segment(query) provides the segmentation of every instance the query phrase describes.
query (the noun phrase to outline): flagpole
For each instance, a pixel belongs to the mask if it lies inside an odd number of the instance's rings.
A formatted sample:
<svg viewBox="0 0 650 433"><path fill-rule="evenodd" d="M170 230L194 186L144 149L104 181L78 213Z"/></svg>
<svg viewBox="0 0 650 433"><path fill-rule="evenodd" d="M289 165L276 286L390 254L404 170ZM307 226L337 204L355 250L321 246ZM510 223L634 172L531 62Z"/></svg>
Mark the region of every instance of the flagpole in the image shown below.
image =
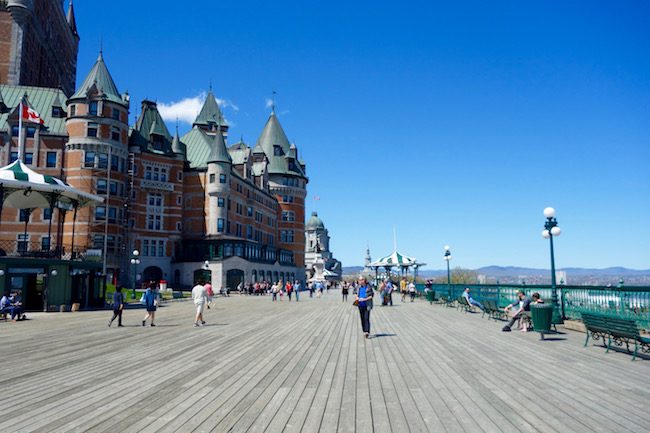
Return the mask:
<svg viewBox="0 0 650 433"><path fill-rule="evenodd" d="M21 98L19 106L19 125L18 146L18 160L22 161L23 153L22 137L23 131L22 125L23 109L23 99Z"/></svg>

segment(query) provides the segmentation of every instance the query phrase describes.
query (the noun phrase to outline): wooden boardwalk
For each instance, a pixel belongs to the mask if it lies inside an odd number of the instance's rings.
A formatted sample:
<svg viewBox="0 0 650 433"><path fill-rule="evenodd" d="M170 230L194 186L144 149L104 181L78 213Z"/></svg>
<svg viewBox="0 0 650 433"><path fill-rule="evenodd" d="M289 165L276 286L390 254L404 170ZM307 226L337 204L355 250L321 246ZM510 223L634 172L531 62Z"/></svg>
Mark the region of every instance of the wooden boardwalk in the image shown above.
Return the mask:
<svg viewBox="0 0 650 433"><path fill-rule="evenodd" d="M356 308L341 302L337 291L318 299L302 295L300 303L272 302L270 297L235 296L216 300L216 307L206 312L207 327L192 328L193 307L190 302L171 303L158 310L157 328L139 327L144 311L126 310L124 328L106 327L110 312L32 314L32 320L20 323L0 323L2 346L1 405L0 432L159 432L603 432L649 432L650 424L650 359L631 360L631 356L621 352L606 353L600 346L582 347L584 334L568 331L550 341L540 342L536 333L500 333L503 324L426 302L400 303L396 296L395 307L375 307L371 315L373 339L363 340Z"/></svg>

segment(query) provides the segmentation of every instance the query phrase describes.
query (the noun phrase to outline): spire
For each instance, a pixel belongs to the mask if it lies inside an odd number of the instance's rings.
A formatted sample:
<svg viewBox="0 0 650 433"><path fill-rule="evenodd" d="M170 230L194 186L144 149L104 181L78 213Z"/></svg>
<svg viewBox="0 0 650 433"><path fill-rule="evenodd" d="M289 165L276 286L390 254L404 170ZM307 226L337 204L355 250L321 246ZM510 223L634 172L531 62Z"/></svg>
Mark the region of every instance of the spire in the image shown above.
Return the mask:
<svg viewBox="0 0 650 433"><path fill-rule="evenodd" d="M74 1L70 0L67 15L67 21L70 28L73 34L74 35L78 37L78 35L75 16L73 2Z"/></svg>
<svg viewBox="0 0 650 433"><path fill-rule="evenodd" d="M217 133L213 142L209 157L206 162L209 164L212 163L232 163L232 160L228 152L222 132L220 123L218 127Z"/></svg>
<svg viewBox="0 0 650 433"><path fill-rule="evenodd" d="M282 149L284 154L289 153L290 145L285 133L274 112L272 112L257 142L263 149L267 156L274 156L274 145L279 145Z"/></svg>
<svg viewBox="0 0 650 433"><path fill-rule="evenodd" d="M178 129L178 124L177 122L175 134L173 138L171 148L172 146L172 151L176 154L182 155L185 156L186 154L186 146L180 140Z"/></svg>
<svg viewBox="0 0 650 433"><path fill-rule="evenodd" d="M104 61L102 51L100 50L96 61L82 84L74 95L69 99L86 99L87 96L90 90L95 86L97 91L107 100L117 103L121 105L125 105L125 102L120 94Z"/></svg>
<svg viewBox="0 0 650 433"><path fill-rule="evenodd" d="M194 122L195 125L207 126L211 124L223 126L228 126L220 110L216 99L212 91L211 84L210 85L210 89L207 94L204 104L200 112Z"/></svg>

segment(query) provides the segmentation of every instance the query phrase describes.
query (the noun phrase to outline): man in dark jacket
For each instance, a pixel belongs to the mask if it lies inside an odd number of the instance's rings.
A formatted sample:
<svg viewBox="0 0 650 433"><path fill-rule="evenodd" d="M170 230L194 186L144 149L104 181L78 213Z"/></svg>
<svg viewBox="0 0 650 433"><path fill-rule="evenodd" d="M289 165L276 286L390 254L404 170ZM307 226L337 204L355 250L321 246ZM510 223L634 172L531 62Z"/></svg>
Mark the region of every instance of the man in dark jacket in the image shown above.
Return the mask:
<svg viewBox="0 0 650 433"><path fill-rule="evenodd" d="M514 305L519 305L519 309L514 313L511 319L507 325L502 328L502 331L506 332L510 332L512 327L516 321L520 319L524 314L524 312L530 311L531 299L524 294L523 290L518 290L517 293L518 300L512 303L505 307L504 311L507 313Z"/></svg>

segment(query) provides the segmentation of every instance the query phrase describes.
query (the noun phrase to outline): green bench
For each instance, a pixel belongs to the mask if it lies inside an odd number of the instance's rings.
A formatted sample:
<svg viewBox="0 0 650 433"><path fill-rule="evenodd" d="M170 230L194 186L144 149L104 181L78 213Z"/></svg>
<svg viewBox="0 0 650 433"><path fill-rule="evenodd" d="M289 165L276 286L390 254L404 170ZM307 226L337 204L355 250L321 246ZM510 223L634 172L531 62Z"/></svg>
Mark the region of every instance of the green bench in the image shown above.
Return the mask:
<svg viewBox="0 0 650 433"><path fill-rule="evenodd" d="M630 345L634 341L634 349L632 361L636 359L639 345L640 345L643 353L650 353L650 337L641 336L639 328L634 320L619 318L607 315L592 313L582 313L582 319L585 326L587 335L584 346L587 346L590 336L596 341L602 339L604 347L608 347L606 353L612 348L612 340L615 345L621 347L624 343L628 352L631 352ZM607 344L605 344L605 338L607 338Z"/></svg>
<svg viewBox="0 0 650 433"><path fill-rule="evenodd" d="M493 319L496 321L508 316L503 309L498 307L497 302L493 300L483 299L482 302L484 308L483 315L488 314L488 319Z"/></svg>
<svg viewBox="0 0 650 433"><path fill-rule="evenodd" d="M461 295L461 296L458 297L456 301L457 305L457 309L463 309L466 313L469 312L475 312L475 307L472 305L470 305L465 297Z"/></svg>

